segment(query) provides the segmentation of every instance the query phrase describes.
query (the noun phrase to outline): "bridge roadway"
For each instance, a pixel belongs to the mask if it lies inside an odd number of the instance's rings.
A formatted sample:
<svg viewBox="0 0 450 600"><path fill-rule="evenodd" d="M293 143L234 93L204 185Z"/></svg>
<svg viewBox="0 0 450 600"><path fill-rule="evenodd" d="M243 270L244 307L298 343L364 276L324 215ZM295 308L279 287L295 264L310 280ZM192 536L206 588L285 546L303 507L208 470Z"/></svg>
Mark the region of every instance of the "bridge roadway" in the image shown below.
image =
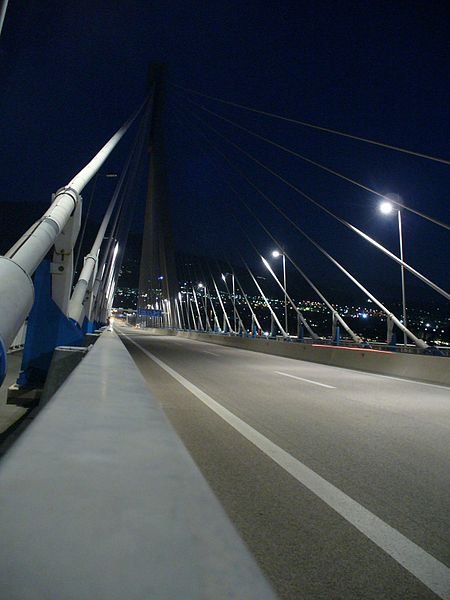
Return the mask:
<svg viewBox="0 0 450 600"><path fill-rule="evenodd" d="M450 598L449 500L450 446L450 394L447 388L283 358L169 336L152 336L133 328L116 328L155 396L241 535L281 598L292 599L405 599Z"/></svg>

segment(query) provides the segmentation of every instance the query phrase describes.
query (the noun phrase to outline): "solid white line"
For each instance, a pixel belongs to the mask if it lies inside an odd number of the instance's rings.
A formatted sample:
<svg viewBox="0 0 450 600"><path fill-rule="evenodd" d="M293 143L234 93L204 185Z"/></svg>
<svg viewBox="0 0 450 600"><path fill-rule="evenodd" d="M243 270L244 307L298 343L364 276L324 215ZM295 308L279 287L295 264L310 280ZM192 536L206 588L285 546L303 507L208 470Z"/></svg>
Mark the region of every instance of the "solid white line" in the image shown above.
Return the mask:
<svg viewBox="0 0 450 600"><path fill-rule="evenodd" d="M311 380L296 376L286 373L278 371L274 372L278 374L287 377L305 382L316 385L326 388L331 389L336 389L336 387L325 384Z"/></svg>
<svg viewBox="0 0 450 600"><path fill-rule="evenodd" d="M152 360L249 441L334 510L401 565L443 600L450 600L450 569L402 534L295 458L243 421L173 369L126 335L122 334Z"/></svg>
<svg viewBox="0 0 450 600"><path fill-rule="evenodd" d="M220 355L214 352L209 351L205 350L202 350L203 353L205 353L215 356L220 356Z"/></svg>

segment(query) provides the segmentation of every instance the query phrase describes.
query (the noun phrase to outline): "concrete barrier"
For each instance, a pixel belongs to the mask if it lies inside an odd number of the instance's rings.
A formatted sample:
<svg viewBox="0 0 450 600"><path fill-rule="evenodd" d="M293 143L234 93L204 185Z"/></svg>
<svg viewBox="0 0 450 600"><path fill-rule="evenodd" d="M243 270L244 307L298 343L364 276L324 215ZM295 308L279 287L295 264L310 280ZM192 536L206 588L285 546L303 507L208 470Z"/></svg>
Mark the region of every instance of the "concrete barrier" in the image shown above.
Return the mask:
<svg viewBox="0 0 450 600"><path fill-rule="evenodd" d="M396 353L376 350L307 344L270 340L266 338L242 338L235 336L225 336L194 332L186 332L178 331L177 336L200 340L215 344L228 346L306 361L368 372L393 376L436 384L450 386L450 359L445 357L430 356Z"/></svg>
<svg viewBox="0 0 450 600"><path fill-rule="evenodd" d="M0 462L0 595L7 600L40 600L47 598L62 600L145 600L245 598L251 600L271 599L275 596L218 502L147 387L133 360L115 333L106 331Z"/></svg>

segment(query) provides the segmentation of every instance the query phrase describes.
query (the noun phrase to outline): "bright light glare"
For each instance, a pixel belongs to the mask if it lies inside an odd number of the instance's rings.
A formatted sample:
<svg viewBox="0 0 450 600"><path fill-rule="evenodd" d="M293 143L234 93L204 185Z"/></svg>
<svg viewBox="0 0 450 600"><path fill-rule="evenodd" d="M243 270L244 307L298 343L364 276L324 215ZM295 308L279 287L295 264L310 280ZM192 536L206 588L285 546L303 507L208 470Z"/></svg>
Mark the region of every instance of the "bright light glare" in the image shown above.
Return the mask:
<svg viewBox="0 0 450 600"><path fill-rule="evenodd" d="M390 214L392 212L394 208L392 203L388 201L383 201L379 206L380 212L386 215Z"/></svg>
<svg viewBox="0 0 450 600"><path fill-rule="evenodd" d="M198 286L199 289L202 289L204 287L203 283L199 283Z"/></svg>
<svg viewBox="0 0 450 600"><path fill-rule="evenodd" d="M275 259L276 258L280 256L280 252L278 250L274 250L272 253L272 255Z"/></svg>

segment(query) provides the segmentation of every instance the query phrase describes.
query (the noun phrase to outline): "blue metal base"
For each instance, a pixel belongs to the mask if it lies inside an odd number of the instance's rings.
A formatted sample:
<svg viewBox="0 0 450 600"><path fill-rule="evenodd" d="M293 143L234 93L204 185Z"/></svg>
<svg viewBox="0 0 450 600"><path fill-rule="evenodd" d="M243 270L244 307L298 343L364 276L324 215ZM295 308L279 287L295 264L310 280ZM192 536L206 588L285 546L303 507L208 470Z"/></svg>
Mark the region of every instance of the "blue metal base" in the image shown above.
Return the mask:
<svg viewBox="0 0 450 600"><path fill-rule="evenodd" d="M340 327L338 326L336 326L335 337L333 341L333 344L337 346L341 345L340 344Z"/></svg>
<svg viewBox="0 0 450 600"><path fill-rule="evenodd" d="M25 341L21 370L17 383L21 386L32 387L39 387L43 385L49 368L54 348L60 345L83 346L84 335L82 330L62 313L51 297L51 284L50 265L48 261L44 261L38 268L34 276L35 300L28 321L27 333Z"/></svg>

